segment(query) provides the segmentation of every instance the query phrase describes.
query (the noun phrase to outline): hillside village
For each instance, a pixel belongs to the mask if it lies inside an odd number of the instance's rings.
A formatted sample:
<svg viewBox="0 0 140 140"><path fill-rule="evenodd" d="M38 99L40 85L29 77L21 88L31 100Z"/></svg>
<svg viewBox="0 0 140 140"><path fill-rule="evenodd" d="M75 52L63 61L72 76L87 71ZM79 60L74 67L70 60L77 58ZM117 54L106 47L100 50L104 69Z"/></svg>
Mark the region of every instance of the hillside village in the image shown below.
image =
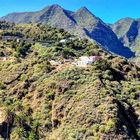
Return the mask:
<svg viewBox="0 0 140 140"><path fill-rule="evenodd" d="M81 67L85 67L89 65L90 65L96 61L99 61L103 59L101 56L80 56L79 58L74 60L72 59L63 59L60 63L60 61L51 60L49 61L52 66L58 66L66 63L73 64L71 65ZM39 43L43 45L42 48L45 45L52 45L50 44L54 42L52 41L33 41L33 39L31 38L27 38L29 39L16 35L17 36L3 35L5 36L1 36L0 39L1 41L6 42L10 42L14 41L18 43L21 41L24 41L28 43ZM66 45L64 44L68 43L77 39L76 37L68 37L70 38L60 40L59 43L62 43L62 45ZM16 58L12 57L5 56L1 57L0 56L0 61L7 61L12 62L16 61Z"/></svg>
<svg viewBox="0 0 140 140"><path fill-rule="evenodd" d="M81 67L87 67L88 65L92 65L95 61L99 61L103 59L101 56L83 56L79 57L79 58L74 60L70 59L64 59L62 62L53 60L50 61L50 64L54 66L59 66L65 64L70 64L74 66Z"/></svg>
<svg viewBox="0 0 140 140"><path fill-rule="evenodd" d="M93 56L80 56L79 58L72 60L74 59L64 59L60 61L50 60L50 64L53 66L58 66L62 65L66 63L68 63L74 66L81 67L88 67L86 66L90 65L96 61L99 61L103 59L103 56L100 56L97 55ZM4 35L3 37L1 34L0 40L4 42L10 42L14 41L18 43L21 41L25 41L24 42L35 44L33 43L39 43L43 46L41 47L51 46L54 42L53 40L43 41L44 40L40 41L35 41L31 38L27 38L16 35L17 36ZM58 42L62 44L63 45L67 45L65 44L72 42L70 41L75 41L77 38L78 37L68 37L70 38L62 39ZM12 62L16 61L16 58L15 57L1 56L0 57L0 61L7 61ZM138 59L135 63L133 62L135 65L139 66L139 64ZM79 40L82 38L78 38L78 41Z"/></svg>
<svg viewBox="0 0 140 140"><path fill-rule="evenodd" d="M68 63L74 66L83 67L87 67L87 66L92 64L93 62L102 60L103 58L103 56L97 55L93 56L80 56L79 58L72 60L74 59L64 59L60 61L50 60L50 64L54 66L63 65L64 63ZM42 46L43 47L49 46L50 47L54 44L54 40L50 40L44 41L45 40L39 41L41 40L37 41L36 39L36 41L31 38L27 38L16 35L17 36L3 35L5 36L1 36L0 39L1 40L4 42L10 42L14 41L18 43L21 41L25 41L25 42L34 44L35 43L40 43ZM81 38L76 37L72 36L73 37L64 38L66 39L62 39L58 42L62 44L63 45L67 45L65 44L72 42L70 41L75 41L76 39L80 40ZM12 62L16 61L16 58L15 57L1 56L0 57L0 61L7 61ZM139 65L139 61L137 60L136 62L132 62L139 67L140 67Z"/></svg>

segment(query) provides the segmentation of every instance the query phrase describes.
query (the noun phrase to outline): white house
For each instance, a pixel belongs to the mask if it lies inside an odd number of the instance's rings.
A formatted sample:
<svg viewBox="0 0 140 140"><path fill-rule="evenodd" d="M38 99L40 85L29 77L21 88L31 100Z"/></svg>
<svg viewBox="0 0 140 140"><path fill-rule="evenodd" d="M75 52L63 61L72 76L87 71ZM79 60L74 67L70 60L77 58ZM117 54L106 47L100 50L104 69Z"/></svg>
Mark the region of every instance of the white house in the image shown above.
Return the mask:
<svg viewBox="0 0 140 140"><path fill-rule="evenodd" d="M85 66L90 65L94 62L102 59L102 57L100 56L88 56L90 57L86 56L82 56L79 58L79 62L78 60L76 64L78 65L76 66L83 67L87 67Z"/></svg>
<svg viewBox="0 0 140 140"><path fill-rule="evenodd" d="M67 40L66 39L62 39L61 41L60 39L60 43L66 43Z"/></svg>

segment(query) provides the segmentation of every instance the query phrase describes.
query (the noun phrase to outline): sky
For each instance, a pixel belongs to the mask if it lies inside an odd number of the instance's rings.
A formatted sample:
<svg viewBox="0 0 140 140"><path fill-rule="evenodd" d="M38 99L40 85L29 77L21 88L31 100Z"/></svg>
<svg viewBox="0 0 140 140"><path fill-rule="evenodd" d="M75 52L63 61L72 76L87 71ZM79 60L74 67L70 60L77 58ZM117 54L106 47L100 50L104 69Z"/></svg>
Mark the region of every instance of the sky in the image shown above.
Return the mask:
<svg viewBox="0 0 140 140"><path fill-rule="evenodd" d="M0 17L12 12L19 12L32 11L36 11L40 10L49 5L56 4L58 4L64 8L69 10L74 11L78 10L79 8L84 6L88 8L92 13L103 20L104 22L109 23L113 23L122 18L127 17L136 18L140 18L140 0L0 0Z"/></svg>

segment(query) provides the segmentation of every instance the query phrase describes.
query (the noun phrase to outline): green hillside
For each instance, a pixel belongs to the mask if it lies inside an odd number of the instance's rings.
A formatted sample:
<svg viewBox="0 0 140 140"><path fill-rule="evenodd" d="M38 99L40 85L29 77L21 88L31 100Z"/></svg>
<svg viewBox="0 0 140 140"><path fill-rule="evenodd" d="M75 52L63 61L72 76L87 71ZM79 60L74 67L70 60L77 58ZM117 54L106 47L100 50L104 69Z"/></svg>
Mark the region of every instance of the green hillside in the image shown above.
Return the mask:
<svg viewBox="0 0 140 140"><path fill-rule="evenodd" d="M9 138L13 140L91 140L114 139L112 140L135 139L140 139L140 92L140 68L139 68L128 61L120 57L112 55L102 50L97 45L93 44L87 40L82 40L66 32L62 29L58 29L39 24L28 24L18 25L1 22L0 25L0 50L0 134L2 138ZM94 63L85 67L79 67L72 64L81 56L99 56L103 59L94 62ZM62 63L55 65L51 64L51 60Z"/></svg>

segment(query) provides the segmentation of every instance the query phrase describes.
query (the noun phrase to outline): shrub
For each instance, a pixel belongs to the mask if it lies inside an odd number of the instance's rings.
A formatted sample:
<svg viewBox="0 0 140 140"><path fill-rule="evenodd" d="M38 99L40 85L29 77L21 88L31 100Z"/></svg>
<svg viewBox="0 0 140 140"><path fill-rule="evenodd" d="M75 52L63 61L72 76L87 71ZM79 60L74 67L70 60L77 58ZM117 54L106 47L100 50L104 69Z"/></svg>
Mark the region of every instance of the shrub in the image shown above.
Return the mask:
<svg viewBox="0 0 140 140"><path fill-rule="evenodd" d="M0 89L4 89L5 87L4 83L1 81L0 82Z"/></svg>
<svg viewBox="0 0 140 140"><path fill-rule="evenodd" d="M116 130L116 126L117 120L115 119L109 119L106 125L105 130L106 132L113 131L115 128Z"/></svg>

